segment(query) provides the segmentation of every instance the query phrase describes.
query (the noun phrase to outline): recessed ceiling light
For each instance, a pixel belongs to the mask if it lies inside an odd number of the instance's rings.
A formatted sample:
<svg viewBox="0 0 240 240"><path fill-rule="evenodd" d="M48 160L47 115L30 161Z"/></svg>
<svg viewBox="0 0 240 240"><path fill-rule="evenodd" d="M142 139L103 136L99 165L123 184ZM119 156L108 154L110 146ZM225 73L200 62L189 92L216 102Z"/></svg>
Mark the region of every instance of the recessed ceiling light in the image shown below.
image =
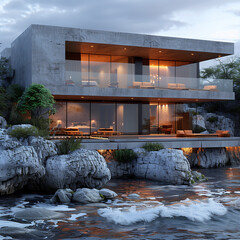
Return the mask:
<svg viewBox="0 0 240 240"><path fill-rule="evenodd" d="M124 48L125 52L127 49L128 48Z"/></svg>
<svg viewBox="0 0 240 240"><path fill-rule="evenodd" d="M195 53L191 53L192 57L194 54Z"/></svg>
<svg viewBox="0 0 240 240"><path fill-rule="evenodd" d="M163 52L161 51L160 49L159 53Z"/></svg>
<svg viewBox="0 0 240 240"><path fill-rule="evenodd" d="M131 98L132 101L134 98Z"/></svg>
<svg viewBox="0 0 240 240"><path fill-rule="evenodd" d="M95 46L91 45L90 47L93 48Z"/></svg>
<svg viewBox="0 0 240 240"><path fill-rule="evenodd" d="M83 99L85 97L82 96L81 98Z"/></svg>

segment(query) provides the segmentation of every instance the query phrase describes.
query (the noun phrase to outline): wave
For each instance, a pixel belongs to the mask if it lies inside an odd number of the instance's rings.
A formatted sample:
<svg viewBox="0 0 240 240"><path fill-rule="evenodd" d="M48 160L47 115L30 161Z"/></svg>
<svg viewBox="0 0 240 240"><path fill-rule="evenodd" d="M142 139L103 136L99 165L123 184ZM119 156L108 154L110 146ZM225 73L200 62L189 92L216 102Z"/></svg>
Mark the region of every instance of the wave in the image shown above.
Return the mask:
<svg viewBox="0 0 240 240"><path fill-rule="evenodd" d="M107 218L108 221L111 221L117 224L126 225L133 224L139 222L151 222L160 217L172 218L175 217L184 217L192 221L204 222L205 221L210 220L213 215L224 215L227 213L227 209L222 204L217 202L212 199L209 199L205 201L201 201L197 200L193 201L187 199L176 204L167 206L164 205L160 205L156 207L150 207L142 210L138 210L135 205L129 208L106 208L98 210L98 214L103 217Z"/></svg>

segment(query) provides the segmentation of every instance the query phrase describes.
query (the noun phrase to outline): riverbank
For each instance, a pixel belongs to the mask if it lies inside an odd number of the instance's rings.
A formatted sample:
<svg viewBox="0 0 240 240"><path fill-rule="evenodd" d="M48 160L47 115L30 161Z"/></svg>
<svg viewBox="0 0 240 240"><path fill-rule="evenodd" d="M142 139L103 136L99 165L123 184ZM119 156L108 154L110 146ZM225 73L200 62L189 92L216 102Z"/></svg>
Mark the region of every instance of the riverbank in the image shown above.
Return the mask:
<svg viewBox="0 0 240 240"><path fill-rule="evenodd" d="M208 182L200 183L190 186L184 185L164 185L157 182L142 180L127 179L123 180L115 179L107 183L106 187L118 193L118 197L114 200L99 204L92 204L84 205L80 204L60 205L53 205L49 202L52 195L11 195L0 199L1 210L0 223L0 235L5 236L11 236L18 239L25 239L30 236L35 236L35 239L42 239L42 232L47 239L67 239L71 238L92 239L154 239L204 239L208 238L215 239L240 239L239 225L240 193L240 168L220 168L212 170L206 169L200 171L207 176L209 180ZM13 218L14 212L28 208L36 208L40 207L66 214L65 217L60 219L25 222ZM128 222L119 222L129 212L131 216ZM129 194L138 194L139 198L128 198ZM165 213L160 213L159 208L164 208ZM7 230L10 226L19 228L15 229ZM3 226L9 227L4 229ZM107 217L102 216L108 214Z"/></svg>

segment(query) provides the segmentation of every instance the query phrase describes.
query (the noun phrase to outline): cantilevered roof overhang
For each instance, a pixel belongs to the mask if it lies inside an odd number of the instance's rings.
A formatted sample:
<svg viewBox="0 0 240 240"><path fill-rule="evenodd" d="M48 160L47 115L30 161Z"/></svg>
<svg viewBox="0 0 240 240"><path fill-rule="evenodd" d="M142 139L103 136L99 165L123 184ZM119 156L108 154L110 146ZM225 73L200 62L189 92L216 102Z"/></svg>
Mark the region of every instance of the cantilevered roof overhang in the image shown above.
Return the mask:
<svg viewBox="0 0 240 240"><path fill-rule="evenodd" d="M216 58L229 55L234 54L234 43L203 40L168 37L150 35L126 33L112 32L95 30L71 29L75 34L79 33L81 37L77 40L77 36L73 41L66 37L66 52L73 53L85 53L106 55L125 56L133 56L154 59L169 60L191 62L199 62Z"/></svg>

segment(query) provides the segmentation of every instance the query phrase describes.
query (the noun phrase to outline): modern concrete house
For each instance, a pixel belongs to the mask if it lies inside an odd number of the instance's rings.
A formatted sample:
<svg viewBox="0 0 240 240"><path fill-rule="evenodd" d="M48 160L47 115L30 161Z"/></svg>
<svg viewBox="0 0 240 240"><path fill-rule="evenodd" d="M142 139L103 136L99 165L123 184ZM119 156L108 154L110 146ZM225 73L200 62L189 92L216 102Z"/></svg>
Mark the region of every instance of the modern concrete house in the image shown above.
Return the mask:
<svg viewBox="0 0 240 240"><path fill-rule="evenodd" d="M198 102L234 100L233 84L231 80L211 79L201 79L199 75L199 63L203 61L233 54L235 49L233 43L175 38L147 35L58 27L37 25L31 25L11 44L11 64L16 73L13 81L26 87L34 83L42 84L51 90L57 103L57 112L52 118L51 129L61 129L62 133L86 136L139 135L161 134L165 135L174 134L179 130L192 129L191 122L191 114L184 109L184 103L194 103Z"/></svg>

